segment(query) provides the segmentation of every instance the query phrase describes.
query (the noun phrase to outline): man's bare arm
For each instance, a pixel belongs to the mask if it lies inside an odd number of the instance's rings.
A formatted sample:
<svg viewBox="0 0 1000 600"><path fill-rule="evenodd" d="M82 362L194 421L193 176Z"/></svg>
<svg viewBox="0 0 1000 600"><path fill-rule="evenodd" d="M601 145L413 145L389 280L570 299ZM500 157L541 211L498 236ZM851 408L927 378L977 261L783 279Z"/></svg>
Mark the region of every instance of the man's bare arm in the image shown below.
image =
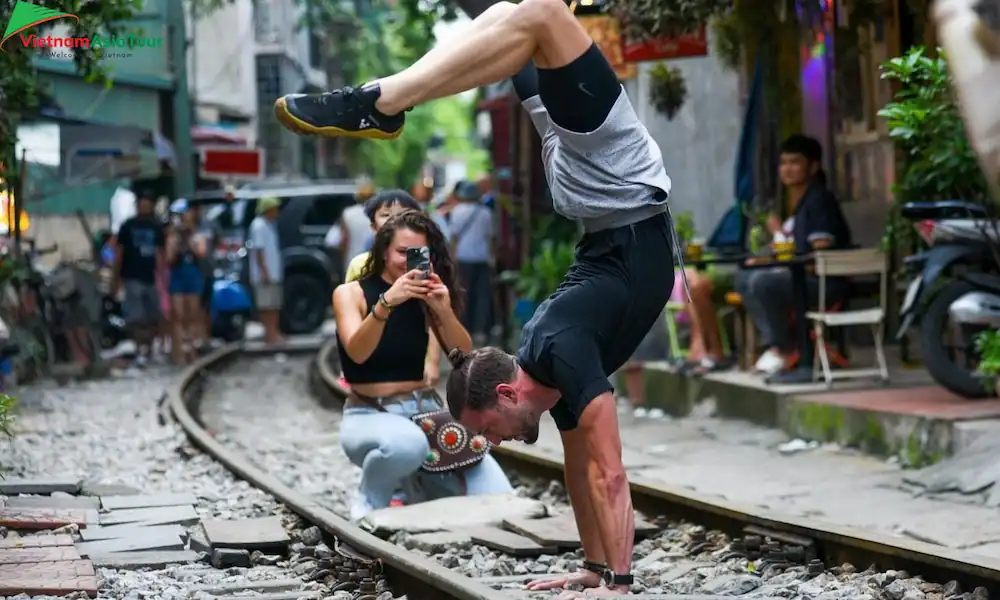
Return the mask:
<svg viewBox="0 0 1000 600"><path fill-rule="evenodd" d="M622 460L622 447L618 428L616 404L613 395L608 391L599 396L584 409L579 421L579 428L585 437L588 455L587 480L594 513L609 569L615 573L630 574L634 541L634 514L627 477ZM620 586L621 591L627 591L627 586Z"/></svg>
<svg viewBox="0 0 1000 600"><path fill-rule="evenodd" d="M579 429L561 432L565 461L565 479L576 522L580 535L586 559L596 563L607 564L605 553L593 505L588 478L588 444L585 432Z"/></svg>

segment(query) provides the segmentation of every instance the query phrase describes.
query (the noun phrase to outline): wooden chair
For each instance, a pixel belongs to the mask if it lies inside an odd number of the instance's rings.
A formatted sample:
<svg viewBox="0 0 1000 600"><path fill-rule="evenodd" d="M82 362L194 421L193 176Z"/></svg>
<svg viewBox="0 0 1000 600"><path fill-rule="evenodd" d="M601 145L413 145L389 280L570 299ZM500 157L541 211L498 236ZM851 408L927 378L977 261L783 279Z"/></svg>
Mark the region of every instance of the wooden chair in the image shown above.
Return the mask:
<svg viewBox="0 0 1000 600"><path fill-rule="evenodd" d="M823 251L815 252L815 271L819 279L819 310L807 312L807 317L813 324L815 334L816 360L813 366L815 379L817 363L821 366L824 380L829 388L835 379L878 376L883 381L889 381L883 346L887 277L887 262L884 253L879 249L870 248L857 250ZM865 369L847 369L832 371L825 338L826 328L866 325L872 328L875 343L876 367ZM826 277L847 277L877 274L880 278L878 307L865 309L830 311L826 309Z"/></svg>
<svg viewBox="0 0 1000 600"><path fill-rule="evenodd" d="M753 323L746 313L741 294L732 290L725 295L726 307L731 310L734 317L735 348L740 370L750 370L756 362L756 329Z"/></svg>

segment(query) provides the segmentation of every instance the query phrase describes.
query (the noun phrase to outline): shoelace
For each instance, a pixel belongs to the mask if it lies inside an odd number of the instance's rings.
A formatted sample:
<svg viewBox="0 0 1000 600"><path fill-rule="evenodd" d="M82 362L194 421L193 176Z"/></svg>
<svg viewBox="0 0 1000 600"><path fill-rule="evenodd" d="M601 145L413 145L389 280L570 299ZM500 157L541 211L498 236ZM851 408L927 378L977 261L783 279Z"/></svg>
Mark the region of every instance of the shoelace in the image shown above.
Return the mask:
<svg viewBox="0 0 1000 600"><path fill-rule="evenodd" d="M337 96L343 96L344 101L350 101L355 95L355 88L349 86L319 95L319 103L323 105L327 105L331 99Z"/></svg>

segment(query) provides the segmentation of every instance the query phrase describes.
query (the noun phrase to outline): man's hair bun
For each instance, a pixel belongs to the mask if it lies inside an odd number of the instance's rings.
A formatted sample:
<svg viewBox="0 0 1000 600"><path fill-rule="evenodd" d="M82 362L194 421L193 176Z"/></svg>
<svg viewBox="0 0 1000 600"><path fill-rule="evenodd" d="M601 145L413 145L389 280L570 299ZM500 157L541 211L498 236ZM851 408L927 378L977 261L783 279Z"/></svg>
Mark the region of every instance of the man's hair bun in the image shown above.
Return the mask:
<svg viewBox="0 0 1000 600"><path fill-rule="evenodd" d="M470 355L466 353L459 348L455 348L448 352L447 356L454 369L461 368L468 359Z"/></svg>

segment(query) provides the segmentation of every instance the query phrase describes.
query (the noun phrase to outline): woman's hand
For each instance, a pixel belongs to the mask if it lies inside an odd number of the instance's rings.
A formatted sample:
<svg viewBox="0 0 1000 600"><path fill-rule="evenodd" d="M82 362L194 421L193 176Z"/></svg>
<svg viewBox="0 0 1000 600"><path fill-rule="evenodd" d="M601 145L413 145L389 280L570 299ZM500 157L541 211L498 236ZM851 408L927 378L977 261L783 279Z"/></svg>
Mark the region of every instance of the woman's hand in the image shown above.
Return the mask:
<svg viewBox="0 0 1000 600"><path fill-rule="evenodd" d="M778 217L774 215L769 215L765 223L767 231L773 235L782 231L782 224Z"/></svg>
<svg viewBox="0 0 1000 600"><path fill-rule="evenodd" d="M435 313L439 314L443 311L451 311L450 293L448 289L442 282L439 276L435 273L431 273L427 281L429 284L427 296L424 299L430 309Z"/></svg>
<svg viewBox="0 0 1000 600"><path fill-rule="evenodd" d="M600 586L602 582L601 576L589 570L581 569L563 577L552 579L537 580L527 584L526 589L530 591L542 591L556 589L563 589L573 585L579 585L585 588L594 588Z"/></svg>
<svg viewBox="0 0 1000 600"><path fill-rule="evenodd" d="M427 300L429 289L429 280L423 279L423 270L415 269L397 279L392 285L384 294L385 301L390 305L394 307L413 298Z"/></svg>

